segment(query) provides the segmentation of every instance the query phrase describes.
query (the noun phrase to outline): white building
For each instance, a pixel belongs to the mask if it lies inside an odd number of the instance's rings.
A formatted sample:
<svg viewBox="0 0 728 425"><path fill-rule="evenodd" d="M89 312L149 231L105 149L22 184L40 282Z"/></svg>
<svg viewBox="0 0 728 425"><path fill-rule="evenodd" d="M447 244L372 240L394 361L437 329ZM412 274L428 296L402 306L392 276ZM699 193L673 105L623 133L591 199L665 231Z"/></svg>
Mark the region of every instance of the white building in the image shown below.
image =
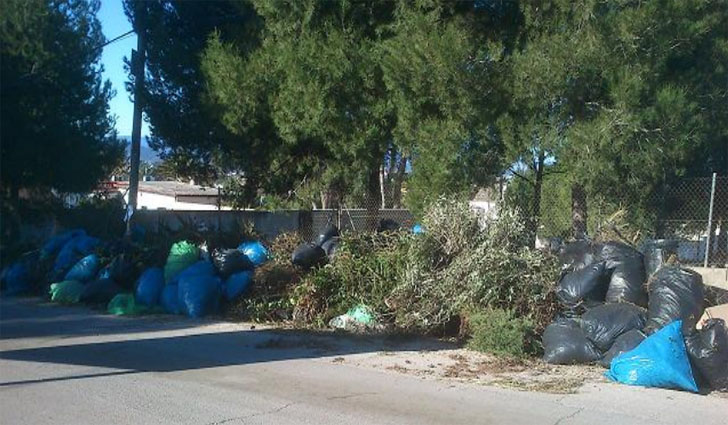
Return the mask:
<svg viewBox="0 0 728 425"><path fill-rule="evenodd" d="M469 203L471 208L484 216L495 217L497 214L497 208L499 203L502 199L502 189L498 186L491 186L493 187L481 188Z"/></svg>
<svg viewBox="0 0 728 425"><path fill-rule="evenodd" d="M219 205L221 201L220 193L218 188L202 186L174 181L140 181L137 198L137 209L156 209L196 211L213 210L228 210L232 208ZM128 182L111 182L117 191L121 193L125 201L128 202Z"/></svg>

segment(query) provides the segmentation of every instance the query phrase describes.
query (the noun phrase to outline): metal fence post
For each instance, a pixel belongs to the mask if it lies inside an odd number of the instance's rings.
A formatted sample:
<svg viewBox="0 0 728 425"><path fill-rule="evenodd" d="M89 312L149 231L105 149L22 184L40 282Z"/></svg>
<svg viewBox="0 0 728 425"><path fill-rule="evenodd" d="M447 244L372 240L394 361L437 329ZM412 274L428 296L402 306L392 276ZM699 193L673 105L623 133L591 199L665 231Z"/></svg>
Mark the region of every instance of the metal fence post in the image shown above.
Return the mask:
<svg viewBox="0 0 728 425"><path fill-rule="evenodd" d="M712 180L711 193L709 211L707 231L707 235L704 262L704 267L708 267L708 263L711 245L711 239L712 221L714 201L715 193L716 181L717 173L713 173Z"/></svg>

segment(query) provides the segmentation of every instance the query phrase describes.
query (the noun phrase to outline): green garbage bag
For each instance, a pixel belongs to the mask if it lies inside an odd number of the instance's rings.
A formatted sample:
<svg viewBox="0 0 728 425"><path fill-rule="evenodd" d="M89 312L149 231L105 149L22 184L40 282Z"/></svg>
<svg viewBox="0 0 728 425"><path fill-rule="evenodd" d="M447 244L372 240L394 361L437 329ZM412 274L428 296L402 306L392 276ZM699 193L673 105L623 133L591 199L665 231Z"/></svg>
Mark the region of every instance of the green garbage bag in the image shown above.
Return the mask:
<svg viewBox="0 0 728 425"><path fill-rule="evenodd" d="M346 314L357 322L366 325L371 325L374 321L374 315L369 307L364 305L357 305L357 306L349 310Z"/></svg>
<svg viewBox="0 0 728 425"><path fill-rule="evenodd" d="M69 280L51 284L49 292L51 299L51 301L63 304L74 304L78 303L84 290L84 286L80 281Z"/></svg>
<svg viewBox="0 0 728 425"><path fill-rule="evenodd" d="M108 303L107 312L114 315L137 315L146 314L152 312L151 309L146 306L137 303L132 293L124 293L118 294Z"/></svg>
<svg viewBox="0 0 728 425"><path fill-rule="evenodd" d="M346 314L334 317L328 324L335 329L339 329L351 331L359 331L376 329L378 326L373 312L368 306L362 305L357 305L349 310Z"/></svg>
<svg viewBox="0 0 728 425"><path fill-rule="evenodd" d="M197 246L186 241L181 241L172 245L167 260L164 271L165 282L169 283L171 281L182 271L199 260L199 250Z"/></svg>

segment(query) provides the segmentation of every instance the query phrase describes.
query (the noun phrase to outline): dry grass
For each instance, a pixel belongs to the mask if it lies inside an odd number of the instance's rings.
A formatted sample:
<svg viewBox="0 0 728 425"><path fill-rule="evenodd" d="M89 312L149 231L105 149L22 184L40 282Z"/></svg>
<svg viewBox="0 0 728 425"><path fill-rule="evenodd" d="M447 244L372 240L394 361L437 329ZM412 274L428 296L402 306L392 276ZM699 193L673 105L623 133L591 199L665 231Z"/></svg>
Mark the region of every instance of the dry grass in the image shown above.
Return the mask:
<svg viewBox="0 0 728 425"><path fill-rule="evenodd" d="M556 366L547 364L539 360L531 359L498 357L484 355L475 358L461 354L454 354L448 357L456 362L443 369L443 377L447 378L481 382L485 384L527 391L533 391L560 394L568 394L576 392L586 381L601 379L602 369L594 366Z"/></svg>

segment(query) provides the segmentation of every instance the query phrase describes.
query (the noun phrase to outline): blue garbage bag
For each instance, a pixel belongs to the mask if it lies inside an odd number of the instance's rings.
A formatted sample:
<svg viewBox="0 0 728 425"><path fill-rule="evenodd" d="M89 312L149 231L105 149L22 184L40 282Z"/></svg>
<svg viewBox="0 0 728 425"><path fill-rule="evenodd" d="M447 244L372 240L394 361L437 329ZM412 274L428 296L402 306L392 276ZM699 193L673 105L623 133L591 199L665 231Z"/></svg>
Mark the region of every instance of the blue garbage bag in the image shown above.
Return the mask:
<svg viewBox="0 0 728 425"><path fill-rule="evenodd" d="M111 272L110 268L107 266L102 268L99 272L97 276L97 279L112 279Z"/></svg>
<svg viewBox="0 0 728 425"><path fill-rule="evenodd" d="M73 230L67 231L54 236L48 239L41 249L40 253L42 259L48 258L58 253L58 252L67 242L76 237L86 235L85 231L81 229L75 229Z"/></svg>
<svg viewBox="0 0 728 425"><path fill-rule="evenodd" d="M84 255L91 253L96 247L100 245L101 241L96 238L88 236L83 236L78 239L76 245L76 249L79 254Z"/></svg>
<svg viewBox="0 0 728 425"><path fill-rule="evenodd" d="M253 279L253 272L245 270L231 275L225 282L223 286L223 294L228 301L232 301L242 295L250 285Z"/></svg>
<svg viewBox="0 0 728 425"><path fill-rule="evenodd" d="M414 225L411 230L413 234L420 234L424 233L424 227L420 224L418 223Z"/></svg>
<svg viewBox="0 0 728 425"><path fill-rule="evenodd" d="M205 260L201 260L193 264L183 270L168 283L171 284L177 284L181 279L185 277L198 276L215 276L215 269L213 263L209 261Z"/></svg>
<svg viewBox="0 0 728 425"><path fill-rule="evenodd" d="M692 371L682 333L682 320L675 320L647 338L634 349L618 356L613 359L609 371L605 373L606 377L614 381L630 385L676 389L698 392L697 386Z"/></svg>
<svg viewBox="0 0 728 425"><path fill-rule="evenodd" d="M149 268L143 272L138 281L135 294L136 303L150 307L159 304L161 294L165 286L164 275L163 269L154 267L156 268Z"/></svg>
<svg viewBox="0 0 728 425"><path fill-rule="evenodd" d="M31 279L30 272L27 265L23 261L18 261L10 266L6 271L4 278L6 286L5 295L15 295L27 292L31 289Z"/></svg>
<svg viewBox="0 0 728 425"><path fill-rule="evenodd" d="M221 295L221 285L220 280L217 276L201 275L193 275L180 278L178 285L178 290L180 310L187 315L194 318L199 318L217 312Z"/></svg>
<svg viewBox="0 0 728 425"><path fill-rule="evenodd" d="M56 259L53 271L56 272L64 271L73 265L77 261L84 256L90 254L92 250L98 246L101 241L95 238L84 235L80 235L69 240L61 249Z"/></svg>
<svg viewBox="0 0 728 425"><path fill-rule="evenodd" d="M91 254L78 261L67 273L64 280L68 281L70 280L82 282L86 282L92 280L95 276L99 267L99 257L95 254Z"/></svg>
<svg viewBox="0 0 728 425"><path fill-rule="evenodd" d="M75 241L84 236L78 236L72 238L66 242L60 250L55 260L54 264L53 271L60 271L69 267L77 260L77 256L75 247L77 242Z"/></svg>
<svg viewBox="0 0 728 425"><path fill-rule="evenodd" d="M160 298L160 303L163 309L169 314L181 314L179 303L178 286L177 284L167 284L163 289Z"/></svg>
<svg viewBox="0 0 728 425"><path fill-rule="evenodd" d="M268 252L261 242L257 241L250 242L245 242L237 248L244 253L256 267L261 265L268 260Z"/></svg>

